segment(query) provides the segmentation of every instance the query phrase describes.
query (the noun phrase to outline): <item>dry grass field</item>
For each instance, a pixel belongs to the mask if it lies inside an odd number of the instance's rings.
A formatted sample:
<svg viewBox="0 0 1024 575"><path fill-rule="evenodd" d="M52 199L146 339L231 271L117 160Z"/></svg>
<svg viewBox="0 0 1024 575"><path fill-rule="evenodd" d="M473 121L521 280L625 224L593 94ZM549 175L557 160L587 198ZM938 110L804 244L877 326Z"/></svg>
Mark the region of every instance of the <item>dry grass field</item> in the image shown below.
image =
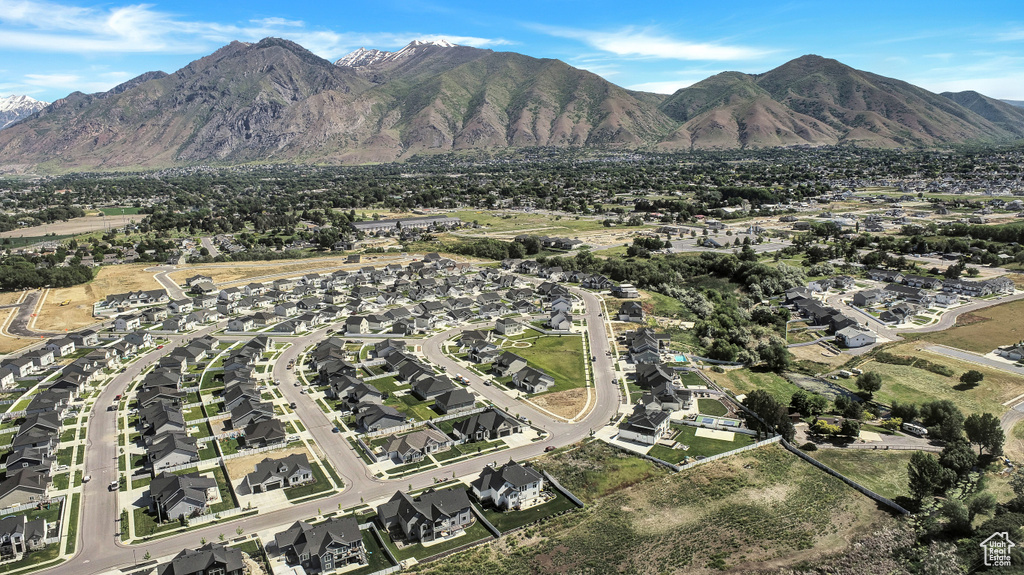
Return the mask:
<svg viewBox="0 0 1024 575"><path fill-rule="evenodd" d="M571 389L569 390L533 397L530 401L546 410L567 419L577 416L586 405L587 401L587 389Z"/></svg>
<svg viewBox="0 0 1024 575"><path fill-rule="evenodd" d="M40 331L71 331L91 324L96 321L92 316L93 304L111 294L140 290L160 289L161 285L154 278L152 273L143 271L152 264L129 264L123 265L101 267L96 277L90 282L73 287L49 290L33 328ZM66 300L71 300L67 306L59 305Z"/></svg>
<svg viewBox="0 0 1024 575"><path fill-rule="evenodd" d="M40 237L48 234L63 235L81 234L111 228L122 227L134 221L139 222L145 215L114 215L102 217L98 216L88 216L60 222L55 222L43 225L0 232L0 237Z"/></svg>
<svg viewBox="0 0 1024 575"><path fill-rule="evenodd" d="M959 360L920 349L920 341L888 347L886 351L895 355L917 357L951 368L955 372L951 378L916 367L887 364L868 359L852 366L868 371L878 372L882 377L882 388L874 397L885 404L895 400L904 403L919 403L940 399L950 399L966 414L988 412L998 416L1009 409L1001 404L1024 393L1024 378L985 366ZM964 388L959 381L960 375L969 370L979 370L984 376L983 382L972 388ZM837 381L847 387L855 388L854 379L841 379Z"/></svg>
<svg viewBox="0 0 1024 575"><path fill-rule="evenodd" d="M991 352L999 346L1012 345L1024 339L1024 324L1019 319L1024 316L1024 299L1010 302L963 314L957 318L956 325L942 332L923 334L919 339L984 354Z"/></svg>
<svg viewBox="0 0 1024 575"><path fill-rule="evenodd" d="M434 563L415 565L410 572L435 575L454 573L531 573L539 575L574 573L631 573L649 575L665 573L744 573L805 564L816 565L830 555L847 549L857 540L895 523L892 517L867 498L778 447L766 447L672 475L643 477L643 462L597 445L569 450L555 458L542 458L535 463L588 503L586 508ZM593 488L613 480L612 487L593 497Z"/></svg>

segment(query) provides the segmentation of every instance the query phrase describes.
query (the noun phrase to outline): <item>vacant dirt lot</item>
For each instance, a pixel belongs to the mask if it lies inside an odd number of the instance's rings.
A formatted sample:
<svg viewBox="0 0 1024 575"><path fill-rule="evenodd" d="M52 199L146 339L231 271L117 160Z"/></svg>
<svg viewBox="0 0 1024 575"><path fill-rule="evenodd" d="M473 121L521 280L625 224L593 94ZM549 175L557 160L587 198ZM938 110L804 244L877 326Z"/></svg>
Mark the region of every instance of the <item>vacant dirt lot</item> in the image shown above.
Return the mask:
<svg viewBox="0 0 1024 575"><path fill-rule="evenodd" d="M129 264L123 265L101 267L96 277L90 282L73 287L49 290L39 315L33 328L40 331L60 331L77 329L96 322L92 316L93 304L111 294L121 293L138 290L161 289L160 284L154 279L153 274L143 270L151 264ZM66 300L71 300L67 306L59 305Z"/></svg>
<svg viewBox="0 0 1024 575"><path fill-rule="evenodd" d="M531 401L541 407L551 412L568 419L577 416L584 407L587 401L587 394L586 389L577 388L531 398Z"/></svg>
<svg viewBox="0 0 1024 575"><path fill-rule="evenodd" d="M269 451L249 456L235 458L226 461L225 466L228 472L229 480L233 483L240 480L246 475L253 472L256 464L267 458L282 458L293 454L300 453L304 454L311 460L313 459L305 447L295 447L278 450Z"/></svg>
<svg viewBox="0 0 1024 575"><path fill-rule="evenodd" d="M0 233L0 237L33 237L42 236L52 233L56 235L66 235L79 234L125 226L133 221L138 222L145 216L137 214L136 215L98 216L89 216L27 228L21 228Z"/></svg>

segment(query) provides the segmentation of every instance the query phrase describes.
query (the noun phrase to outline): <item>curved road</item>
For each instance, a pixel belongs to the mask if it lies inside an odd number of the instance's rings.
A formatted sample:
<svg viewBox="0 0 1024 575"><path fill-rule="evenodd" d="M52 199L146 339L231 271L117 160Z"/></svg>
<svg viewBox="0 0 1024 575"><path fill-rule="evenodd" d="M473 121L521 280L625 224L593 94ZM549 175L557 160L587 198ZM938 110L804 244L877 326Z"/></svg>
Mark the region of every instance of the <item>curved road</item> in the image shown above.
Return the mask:
<svg viewBox="0 0 1024 575"><path fill-rule="evenodd" d="M327 458L344 479L346 488L340 494L268 513L228 522L133 546L120 544L117 518L120 510L115 503L115 495L107 491L107 485L119 476L117 464L116 414L105 410L145 368L173 349L176 343L205 335L223 327L224 321L191 334L170 337L171 343L147 354L114 378L102 391L91 414L84 471L95 478L82 486L81 520L75 557L45 572L57 575L90 575L130 565L138 555L148 552L156 558L175 554L184 548L196 547L201 539L214 540L222 533L229 533L240 526L248 533L279 527L284 528L289 523L316 515L319 509L340 505L345 508L387 497L396 491L433 485L435 477L460 476L478 473L489 460L490 454L400 479L385 481L372 476L358 455L340 434L332 432L333 423L310 398L294 386L296 376L284 366L306 348L324 338L326 328L298 338L288 338L293 343L276 361L273 375L286 399L297 403L296 411ZM592 411L577 424L558 423L491 387L481 385L481 378L467 374L475 390L501 407L528 414L534 425L548 432L549 438L500 452L499 458L527 459L542 454L547 445L561 446L577 442L608 422L618 409L618 388L611 383L611 359L606 355L609 345L598 296L573 289L585 302L592 353L597 358L594 367L596 400ZM429 359L440 365L451 366L455 363L442 355L436 355L442 341L459 330L451 331L422 341Z"/></svg>

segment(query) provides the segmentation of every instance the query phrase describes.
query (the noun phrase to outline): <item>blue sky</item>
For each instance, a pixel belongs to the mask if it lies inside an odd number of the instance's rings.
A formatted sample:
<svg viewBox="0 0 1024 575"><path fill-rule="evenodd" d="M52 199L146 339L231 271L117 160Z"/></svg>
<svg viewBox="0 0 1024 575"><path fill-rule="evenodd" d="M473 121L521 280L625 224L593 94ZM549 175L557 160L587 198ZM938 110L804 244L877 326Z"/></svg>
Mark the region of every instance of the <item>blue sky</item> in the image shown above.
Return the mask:
<svg viewBox="0 0 1024 575"><path fill-rule="evenodd" d="M997 98L1024 100L1024 2L991 2L810 2L800 1L771 3L736 0L729 2L606 2L598 0L523 0L497 3L426 0L318 3L182 1L148 3L0 0L0 96L23 93L50 102L73 91L101 92L148 70L171 72L233 40L254 41L270 35L291 39L331 61L361 46L394 51L414 39L445 39L454 43L562 60L628 88L668 93L724 70L762 73L800 55L812 53L834 58L853 67L906 80L933 91L973 89Z"/></svg>

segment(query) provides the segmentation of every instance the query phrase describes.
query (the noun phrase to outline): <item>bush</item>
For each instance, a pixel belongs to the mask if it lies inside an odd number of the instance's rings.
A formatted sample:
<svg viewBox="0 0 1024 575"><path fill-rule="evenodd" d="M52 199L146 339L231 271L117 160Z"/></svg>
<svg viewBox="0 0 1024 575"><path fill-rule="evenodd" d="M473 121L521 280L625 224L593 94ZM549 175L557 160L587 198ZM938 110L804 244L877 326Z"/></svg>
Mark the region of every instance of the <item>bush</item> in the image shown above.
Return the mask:
<svg viewBox="0 0 1024 575"><path fill-rule="evenodd" d="M812 442L807 442L801 446L800 447L801 450L811 452L819 450L816 444Z"/></svg>

